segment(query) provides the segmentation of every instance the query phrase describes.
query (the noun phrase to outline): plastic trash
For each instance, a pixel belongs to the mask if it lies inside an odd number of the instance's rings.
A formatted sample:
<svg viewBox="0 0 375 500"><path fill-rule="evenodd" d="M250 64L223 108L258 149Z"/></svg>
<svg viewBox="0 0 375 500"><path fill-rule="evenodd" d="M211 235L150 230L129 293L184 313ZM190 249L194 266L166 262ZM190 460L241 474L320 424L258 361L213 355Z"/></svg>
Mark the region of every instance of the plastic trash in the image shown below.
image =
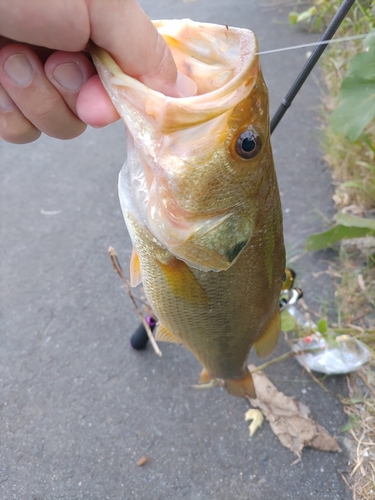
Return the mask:
<svg viewBox="0 0 375 500"><path fill-rule="evenodd" d="M309 334L296 343L295 348L295 352L304 351L302 355L296 356L297 361L303 366L308 366L311 370L330 375L333 374L346 374L356 370L369 361L371 354L367 346L360 341L348 335L340 335L328 342L319 332L316 324L308 320L295 306L290 306L288 309L289 314L294 317L297 323L302 330Z"/></svg>

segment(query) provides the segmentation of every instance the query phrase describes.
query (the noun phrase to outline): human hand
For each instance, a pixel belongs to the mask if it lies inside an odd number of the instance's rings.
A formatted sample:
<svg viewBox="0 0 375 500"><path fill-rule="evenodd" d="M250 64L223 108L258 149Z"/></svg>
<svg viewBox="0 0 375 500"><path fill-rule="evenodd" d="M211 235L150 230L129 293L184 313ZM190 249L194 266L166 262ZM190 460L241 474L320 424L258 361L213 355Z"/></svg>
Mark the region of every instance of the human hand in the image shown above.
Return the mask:
<svg viewBox="0 0 375 500"><path fill-rule="evenodd" d="M144 12L135 0L40 0L34 3L27 0L13 0L12 3L0 2L0 137L9 142L21 144L34 141L43 133L61 139L69 139L80 135L85 129L87 124L98 127L107 125L118 119L118 115L103 87L92 63L84 51L90 39L109 52L123 70L152 88L174 97L194 95L196 85L187 77L178 72L169 49Z"/></svg>

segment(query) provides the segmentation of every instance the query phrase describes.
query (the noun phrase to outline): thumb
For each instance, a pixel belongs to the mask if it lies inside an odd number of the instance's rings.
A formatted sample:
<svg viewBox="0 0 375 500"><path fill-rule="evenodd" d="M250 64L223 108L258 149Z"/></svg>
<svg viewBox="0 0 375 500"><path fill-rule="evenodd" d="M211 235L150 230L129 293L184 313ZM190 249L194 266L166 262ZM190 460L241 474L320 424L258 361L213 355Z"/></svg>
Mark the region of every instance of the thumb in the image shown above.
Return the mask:
<svg viewBox="0 0 375 500"><path fill-rule="evenodd" d="M172 55L163 38L158 32L151 21L139 5L136 0L86 0L88 5L91 29L91 38L94 43L108 51L125 73L139 80L151 88L173 97L191 96L195 94L196 85L190 78L177 71Z"/></svg>

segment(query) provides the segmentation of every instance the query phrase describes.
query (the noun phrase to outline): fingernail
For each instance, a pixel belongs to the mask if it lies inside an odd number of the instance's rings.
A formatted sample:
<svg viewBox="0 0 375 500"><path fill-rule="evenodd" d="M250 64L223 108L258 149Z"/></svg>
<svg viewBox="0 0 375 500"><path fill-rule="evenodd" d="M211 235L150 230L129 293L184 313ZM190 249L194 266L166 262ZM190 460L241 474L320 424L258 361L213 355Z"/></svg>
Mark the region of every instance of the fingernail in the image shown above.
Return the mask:
<svg viewBox="0 0 375 500"><path fill-rule="evenodd" d="M176 86L178 90L181 95L181 97L189 97L194 96L197 92L197 86L195 82L190 78L186 75L179 71L178 71L176 83Z"/></svg>
<svg viewBox="0 0 375 500"><path fill-rule="evenodd" d="M25 87L31 83L33 76L33 69L27 57L23 54L17 54L9 57L4 65L4 71L13 82L20 86Z"/></svg>
<svg viewBox="0 0 375 500"><path fill-rule="evenodd" d="M15 103L14 102L9 96L2 86L0 84L0 108L5 111L9 111L15 107Z"/></svg>
<svg viewBox="0 0 375 500"><path fill-rule="evenodd" d="M60 86L67 90L72 91L78 91L82 86L84 82L84 76L78 64L74 62L72 63L67 63L61 64L55 68L52 76Z"/></svg>

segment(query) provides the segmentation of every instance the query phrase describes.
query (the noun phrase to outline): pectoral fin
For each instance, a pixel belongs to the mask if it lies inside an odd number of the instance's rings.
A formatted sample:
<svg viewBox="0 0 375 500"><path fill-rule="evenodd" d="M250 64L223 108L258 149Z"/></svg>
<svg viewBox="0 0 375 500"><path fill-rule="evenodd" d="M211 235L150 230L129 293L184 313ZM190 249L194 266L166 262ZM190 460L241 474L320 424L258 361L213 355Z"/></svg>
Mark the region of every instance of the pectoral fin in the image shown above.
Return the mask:
<svg viewBox="0 0 375 500"><path fill-rule="evenodd" d="M158 341L164 342L177 343L181 344L181 343L164 325L160 324L157 327L155 335L155 340Z"/></svg>
<svg viewBox="0 0 375 500"><path fill-rule="evenodd" d="M224 386L228 393L234 396L243 398L247 396L253 399L257 398L256 397L256 393L252 376L249 370L247 368L247 372L242 379L224 379Z"/></svg>
<svg viewBox="0 0 375 500"><path fill-rule="evenodd" d="M273 352L277 345L281 328L281 322L280 311L277 309L273 317L266 327L261 337L255 342L254 347L258 357L262 358L268 356Z"/></svg>
<svg viewBox="0 0 375 500"><path fill-rule="evenodd" d="M134 248L133 247L130 263L130 286L135 287L141 283L142 279L140 263L139 257Z"/></svg>
<svg viewBox="0 0 375 500"><path fill-rule="evenodd" d="M159 261L158 262L162 270L167 285L176 297L184 300L193 305L206 305L208 302L208 298L205 292L197 280L192 271L187 264L177 258L173 258L168 264L164 264Z"/></svg>

